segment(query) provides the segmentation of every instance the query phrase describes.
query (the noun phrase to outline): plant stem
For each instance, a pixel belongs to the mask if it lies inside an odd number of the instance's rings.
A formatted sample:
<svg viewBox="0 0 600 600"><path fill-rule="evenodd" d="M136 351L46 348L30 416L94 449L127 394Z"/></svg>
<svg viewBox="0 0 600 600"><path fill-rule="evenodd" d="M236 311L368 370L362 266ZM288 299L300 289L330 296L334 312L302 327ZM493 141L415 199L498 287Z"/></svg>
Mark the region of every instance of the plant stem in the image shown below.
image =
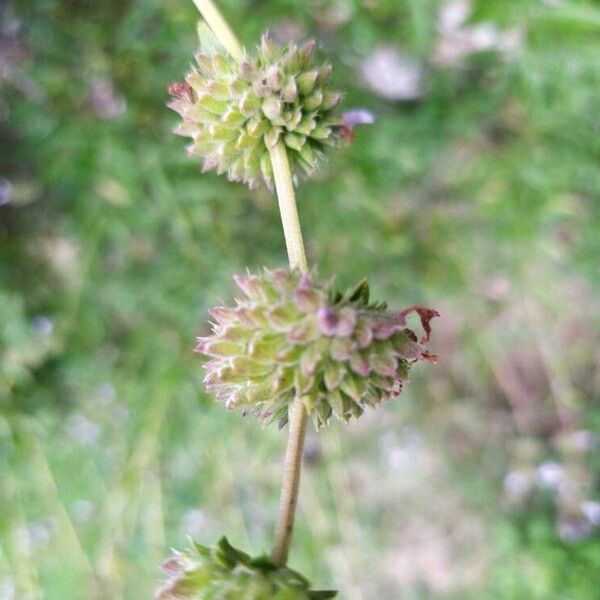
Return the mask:
<svg viewBox="0 0 600 600"><path fill-rule="evenodd" d="M232 56L235 60L240 61L243 56L243 49L236 36L212 0L193 0L196 6L219 41Z"/></svg>
<svg viewBox="0 0 600 600"><path fill-rule="evenodd" d="M301 465L307 418L305 407L301 398L296 398L289 409L289 434L285 457L283 479L278 519L276 524L274 545L272 555L274 562L278 565L285 567L292 535L300 481ZM269 150L290 267L297 268L303 273L307 272L308 268L298 214L290 166L285 144L281 140ZM243 56L243 49L233 32L211 0L193 0L202 15L217 38L234 58L239 61Z"/></svg>
<svg viewBox="0 0 600 600"><path fill-rule="evenodd" d="M293 531L297 501L300 483L301 466L307 419L307 415L302 398L295 398L289 410L289 434L285 457L283 478L278 518L275 530L272 559L279 566L285 566L286 564Z"/></svg>
<svg viewBox="0 0 600 600"><path fill-rule="evenodd" d="M305 274L308 270L302 234L300 225L288 156L285 144L280 140L270 151L270 155L284 234L289 260L290 268L297 268Z"/></svg>
<svg viewBox="0 0 600 600"><path fill-rule="evenodd" d="M284 566L286 563L293 530L294 520L300 482L301 465L307 419L307 415L302 398L295 398L289 409L289 434L285 457L283 479L278 520L277 520L272 558L277 565ZM305 274L308 270L307 262L300 225L288 157L284 143L280 140L270 151L271 160L290 267L297 268Z"/></svg>

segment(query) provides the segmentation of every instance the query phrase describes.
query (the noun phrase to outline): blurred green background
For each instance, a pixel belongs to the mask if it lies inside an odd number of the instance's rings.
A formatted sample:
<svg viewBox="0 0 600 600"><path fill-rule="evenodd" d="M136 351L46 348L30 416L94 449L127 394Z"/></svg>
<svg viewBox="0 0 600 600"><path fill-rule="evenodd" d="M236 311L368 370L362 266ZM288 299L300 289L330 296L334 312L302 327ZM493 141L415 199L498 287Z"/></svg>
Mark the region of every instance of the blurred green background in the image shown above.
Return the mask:
<svg viewBox="0 0 600 600"><path fill-rule="evenodd" d="M337 423L308 438L296 536L290 562L320 586L338 588L342 599L594 600L600 598L600 161L600 3L571 0L451 0L222 0L221 5L245 44L253 45L266 27L280 40L317 37L323 58L332 61L337 88L347 91L343 107L369 109L376 124L358 129L353 146L333 153L315 178L299 187L299 204L310 261L345 287L367 274L375 295L398 308L417 301L437 308L432 350L440 355L439 365L414 368L411 386L402 397L346 428ZM277 503L285 434L230 413L201 391L201 361L192 351L196 337L206 330L207 308L234 294L231 273L286 263L277 205L266 189L253 192L207 173L184 153L185 141L170 134L178 116L166 109L168 83L182 79L196 46L197 11L189 0L3 0L0 13L0 599L141 599L151 597L161 577L158 566L172 546L184 547L187 533L208 544L225 532L233 543L256 553L269 548Z"/></svg>

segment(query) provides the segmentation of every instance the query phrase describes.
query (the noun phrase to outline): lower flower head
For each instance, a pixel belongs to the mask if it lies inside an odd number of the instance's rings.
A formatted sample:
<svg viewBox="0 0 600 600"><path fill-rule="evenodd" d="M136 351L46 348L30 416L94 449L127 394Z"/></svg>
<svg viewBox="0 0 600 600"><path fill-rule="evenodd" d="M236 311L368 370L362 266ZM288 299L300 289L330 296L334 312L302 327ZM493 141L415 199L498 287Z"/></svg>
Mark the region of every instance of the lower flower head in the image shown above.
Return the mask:
<svg viewBox="0 0 600 600"><path fill-rule="evenodd" d="M327 424L332 415L345 421L361 415L367 406L374 406L401 393L411 365L420 360L436 360L426 349L430 331L430 320L439 314L434 310L413 306L398 312L387 311L385 304L370 303L366 280L344 294L334 292L331 281L318 280L315 276L277 268L255 275L235 276L235 282L244 295L233 307L221 306L210 311L214 321L212 335L198 339L196 351L211 358L206 364L205 387L230 408L240 407L246 413L254 414L264 421L278 420L282 426L287 422L288 405L296 398L301 398L308 413L313 415L317 427ZM419 337L407 324L407 316L415 312L421 320L423 332Z"/></svg>

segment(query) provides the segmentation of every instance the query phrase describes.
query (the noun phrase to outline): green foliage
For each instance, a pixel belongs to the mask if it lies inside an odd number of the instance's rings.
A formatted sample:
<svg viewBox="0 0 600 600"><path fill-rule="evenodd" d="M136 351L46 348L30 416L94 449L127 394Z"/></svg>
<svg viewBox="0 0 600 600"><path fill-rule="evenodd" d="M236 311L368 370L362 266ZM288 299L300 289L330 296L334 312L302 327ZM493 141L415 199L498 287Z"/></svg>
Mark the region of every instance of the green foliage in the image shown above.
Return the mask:
<svg viewBox="0 0 600 600"><path fill-rule="evenodd" d="M30 324L25 318L22 298L16 294L7 294L0 292L0 311L3 326L0 332L0 402L9 398L13 389L30 381L32 371L46 360L49 348L49 338L53 327L49 320L41 318Z"/></svg>

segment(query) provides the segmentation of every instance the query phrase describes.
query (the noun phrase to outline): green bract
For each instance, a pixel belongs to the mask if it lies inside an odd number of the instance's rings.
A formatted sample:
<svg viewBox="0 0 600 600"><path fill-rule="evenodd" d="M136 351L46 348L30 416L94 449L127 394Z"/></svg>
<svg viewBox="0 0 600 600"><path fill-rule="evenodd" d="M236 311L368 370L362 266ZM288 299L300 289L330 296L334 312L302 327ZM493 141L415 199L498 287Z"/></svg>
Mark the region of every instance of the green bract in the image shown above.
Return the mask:
<svg viewBox="0 0 600 600"><path fill-rule="evenodd" d="M162 568L171 577L156 595L156 600L323 600L336 597L336 591L311 591L309 582L297 572L285 567L278 567L266 556L253 558L230 545L226 538L222 538L215 548L210 549L195 543L192 549L181 553L177 553L163 564Z"/></svg>
<svg viewBox="0 0 600 600"><path fill-rule="evenodd" d="M218 173L227 173L230 180L245 182L253 189L262 180L271 188L273 179L269 150L281 139L285 143L294 174L313 172L326 146L337 146L341 141L342 125L334 110L341 98L340 94L328 90L325 84L331 70L330 65L316 66L312 63L316 43L312 41L300 47L293 45L279 46L264 34L255 56L248 55L239 63L219 47L209 48L196 56L196 64L186 78L185 83L172 85L170 89L173 99L168 105L184 119L174 131L179 134L190 137L194 140L188 149L190 153L204 158L204 170L216 169Z"/></svg>
<svg viewBox="0 0 600 600"><path fill-rule="evenodd" d="M281 426L287 422L288 405L296 397L302 398L308 413L313 415L317 427L327 423L332 414L345 421L362 414L365 406L373 406L400 393L411 364L421 359L433 359L424 346L429 337L429 321L438 313L416 305L399 312L387 312L385 304L369 304L369 290L365 280L346 294L335 294L330 281L320 281L294 270L276 269L257 275L235 276L235 282L245 296L233 307L217 307L210 312L215 321L212 335L198 339L197 351L212 358L206 364L205 386L230 408L240 407L266 421L279 420ZM425 334L419 338L407 325L407 316L412 312L419 314Z"/></svg>

